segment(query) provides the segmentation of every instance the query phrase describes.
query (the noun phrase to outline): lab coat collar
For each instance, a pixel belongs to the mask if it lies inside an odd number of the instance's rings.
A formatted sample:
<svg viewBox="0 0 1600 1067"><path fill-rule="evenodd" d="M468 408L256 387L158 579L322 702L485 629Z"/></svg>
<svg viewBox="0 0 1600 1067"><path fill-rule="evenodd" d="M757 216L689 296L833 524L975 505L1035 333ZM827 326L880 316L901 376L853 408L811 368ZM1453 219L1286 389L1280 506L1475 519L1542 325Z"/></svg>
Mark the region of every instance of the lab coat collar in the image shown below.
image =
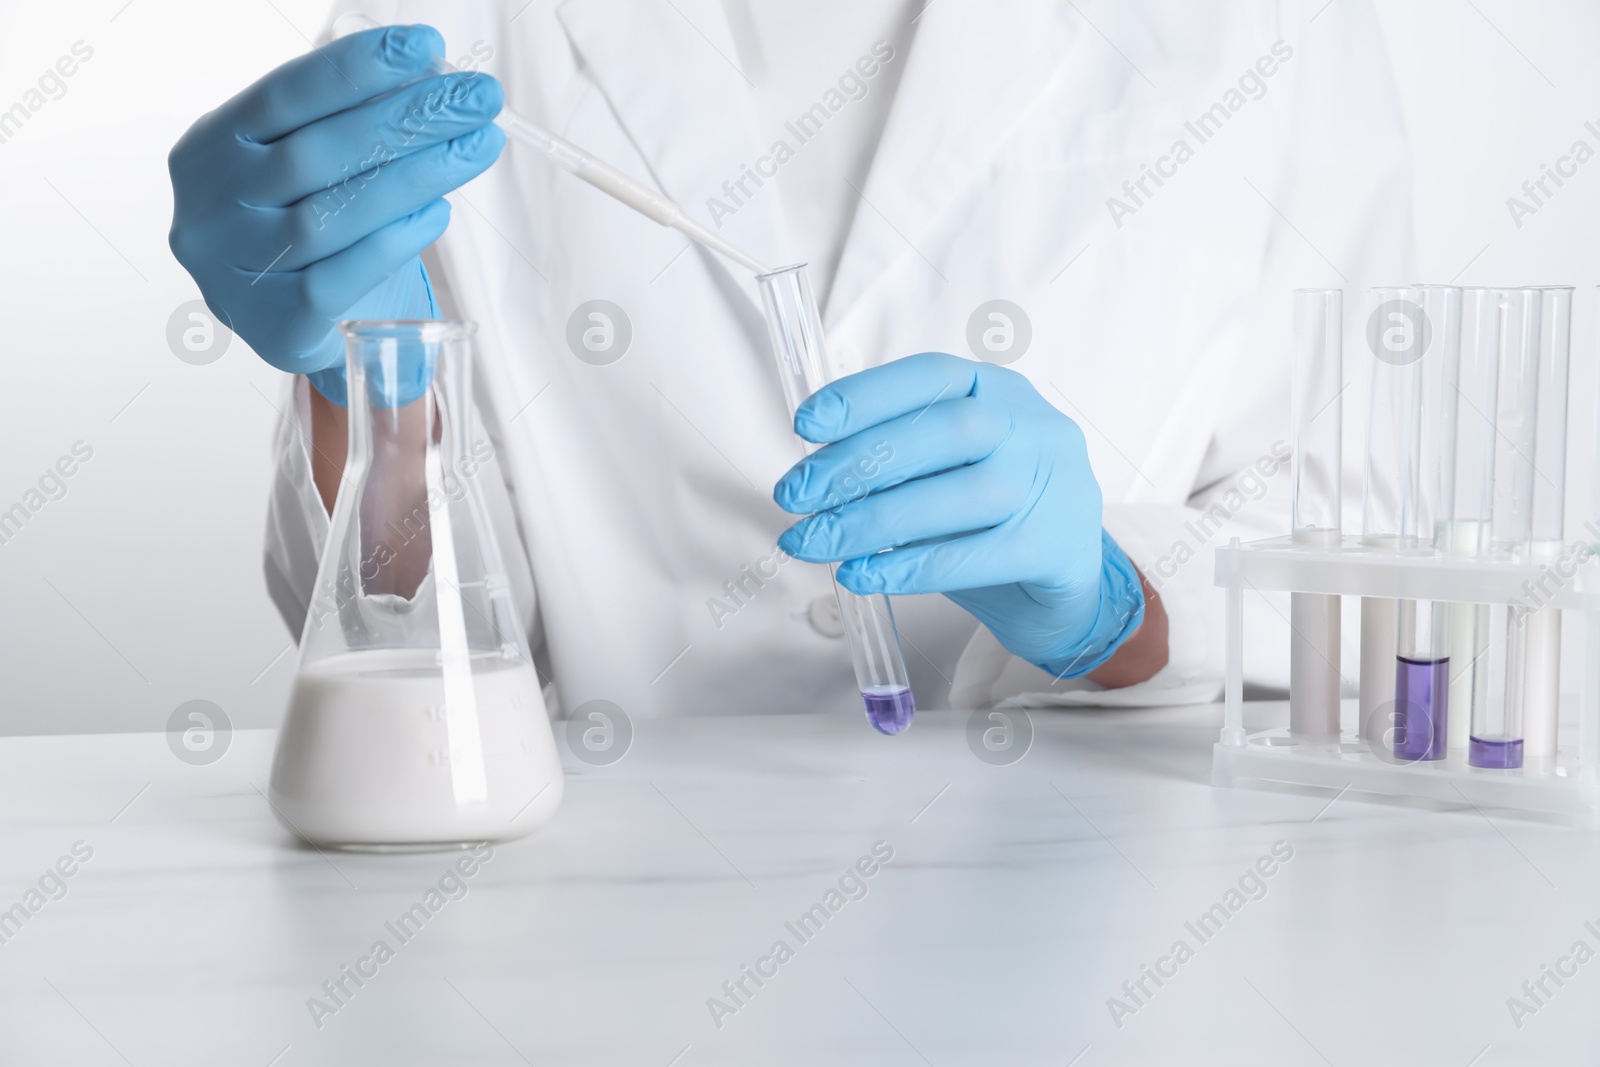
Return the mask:
<svg viewBox="0 0 1600 1067"><path fill-rule="evenodd" d="M997 153L1033 107L1077 59L1070 53L1087 28L1081 11L1094 20L1098 3L1079 0L1077 7L1055 0L1008 0L1000 4L979 0L933 0L922 9L904 70L881 141L866 179L825 310L825 326L841 323L880 280L904 260L914 260L937 290L959 266L945 261L928 240L954 202L990 171ZM1081 191L1063 189L1063 195L1081 195Z"/></svg>
<svg viewBox="0 0 1600 1067"><path fill-rule="evenodd" d="M824 307L827 326L840 322L890 270L908 258L932 261L922 266L939 288L953 269L927 241L945 212L989 170L996 155L1033 106L1072 63L1071 52L1102 5L1090 0L1071 5L1054 0L1008 0L1003 5L973 0L935 0L922 9L903 73ZM739 68L737 52L720 0L689 0L644 4L631 0L564 0L555 13L645 161L655 182L691 215L771 267L791 262L781 205L774 188L742 200L729 215L713 203L734 204L724 183L735 184L768 150L756 133L759 123L751 85ZM756 293L739 268L717 258L753 300Z"/></svg>
<svg viewBox="0 0 1600 1067"><path fill-rule="evenodd" d="M555 14L651 172L634 176L657 185L693 218L771 268L787 264L782 213L775 189L762 190L758 196L729 196L728 191L766 151L756 134L758 120L751 85L738 66L738 55L720 0L678 0L647 4L632 0L565 0ZM729 273L753 302L757 291L741 268L708 252Z"/></svg>

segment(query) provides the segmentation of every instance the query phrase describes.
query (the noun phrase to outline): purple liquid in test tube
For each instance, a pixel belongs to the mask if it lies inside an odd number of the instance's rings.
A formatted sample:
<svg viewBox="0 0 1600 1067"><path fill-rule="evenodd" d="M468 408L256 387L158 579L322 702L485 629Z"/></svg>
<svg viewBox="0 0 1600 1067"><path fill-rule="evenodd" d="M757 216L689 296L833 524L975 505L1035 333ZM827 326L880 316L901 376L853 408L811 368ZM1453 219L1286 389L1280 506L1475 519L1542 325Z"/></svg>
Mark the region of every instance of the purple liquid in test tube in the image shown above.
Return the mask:
<svg viewBox="0 0 1600 1067"><path fill-rule="evenodd" d="M862 694L868 720L875 729L886 735L896 735L910 725L914 715L915 707L911 691L907 686L872 686Z"/></svg>
<svg viewBox="0 0 1600 1067"><path fill-rule="evenodd" d="M1497 769L1515 769L1523 766L1523 739L1499 740L1483 740L1472 736L1469 741L1469 764L1475 767Z"/></svg>
<svg viewBox="0 0 1600 1067"><path fill-rule="evenodd" d="M1449 680L1449 659L1418 660L1399 655L1396 662L1396 680L1394 754L1397 759L1408 762L1444 759L1447 743Z"/></svg>

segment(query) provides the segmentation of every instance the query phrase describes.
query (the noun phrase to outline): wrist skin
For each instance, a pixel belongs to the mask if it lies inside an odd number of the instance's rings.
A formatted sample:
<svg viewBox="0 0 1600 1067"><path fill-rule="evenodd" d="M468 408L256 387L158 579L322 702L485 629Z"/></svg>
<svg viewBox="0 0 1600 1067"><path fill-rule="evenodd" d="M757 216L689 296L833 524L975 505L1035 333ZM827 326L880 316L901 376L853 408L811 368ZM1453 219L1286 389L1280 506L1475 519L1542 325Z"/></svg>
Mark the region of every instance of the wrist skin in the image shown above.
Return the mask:
<svg viewBox="0 0 1600 1067"><path fill-rule="evenodd" d="M1158 592L1150 585L1144 574L1136 568L1145 602L1143 619L1133 632L1127 636L1109 659L1085 676L1091 680L1109 689L1121 688L1147 681L1168 663L1168 617Z"/></svg>

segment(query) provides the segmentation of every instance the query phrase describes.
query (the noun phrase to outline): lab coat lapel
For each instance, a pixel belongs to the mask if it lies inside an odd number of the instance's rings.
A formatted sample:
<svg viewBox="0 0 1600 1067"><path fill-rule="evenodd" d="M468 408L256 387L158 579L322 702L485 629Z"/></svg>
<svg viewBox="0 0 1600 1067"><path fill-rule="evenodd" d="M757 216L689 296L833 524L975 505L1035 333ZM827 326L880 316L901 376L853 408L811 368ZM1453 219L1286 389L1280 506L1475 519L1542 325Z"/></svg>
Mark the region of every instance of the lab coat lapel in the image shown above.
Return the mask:
<svg viewBox="0 0 1600 1067"><path fill-rule="evenodd" d="M865 294L893 267L908 257L933 260L921 268L937 281L952 269L925 246L927 236L953 202L984 176L996 154L1030 108L1068 67L1070 50L1086 26L1070 5L1056 0L1009 0L999 4L978 0L936 0L923 9L883 135L873 160L824 310L828 327L842 321ZM1079 3L1093 18L1094 3Z"/></svg>
<svg viewBox="0 0 1600 1067"><path fill-rule="evenodd" d="M556 14L580 56L646 162L650 173L633 176L656 184L696 219L770 267L784 264L782 220L775 195L742 197L736 183L765 151L756 136L757 118L750 85L737 66L738 56L719 0L564 0ZM737 287L754 301L756 292L739 267L710 254L740 282Z"/></svg>

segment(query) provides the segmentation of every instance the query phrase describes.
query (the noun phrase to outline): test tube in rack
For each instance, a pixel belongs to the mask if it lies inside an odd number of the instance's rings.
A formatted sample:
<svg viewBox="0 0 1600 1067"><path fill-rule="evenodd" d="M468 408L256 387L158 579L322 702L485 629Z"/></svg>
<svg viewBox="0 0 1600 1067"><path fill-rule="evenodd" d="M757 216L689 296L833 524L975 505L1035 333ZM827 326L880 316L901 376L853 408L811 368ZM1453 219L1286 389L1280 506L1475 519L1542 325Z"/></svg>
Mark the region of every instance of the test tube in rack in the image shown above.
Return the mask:
<svg viewBox="0 0 1600 1067"><path fill-rule="evenodd" d="M1415 370L1404 414L1410 420L1401 457L1399 551L1430 555L1436 547L1438 518L1449 513L1454 484L1451 476L1456 439L1458 384L1462 294L1459 288L1443 284L1414 287L1421 315L1412 347L1395 355ZM1442 601L1399 600L1397 607L1394 756L1403 761L1443 759L1446 755L1449 713L1449 605Z"/></svg>
<svg viewBox="0 0 1600 1067"><path fill-rule="evenodd" d="M1528 561L1532 528L1538 405L1541 290L1527 288L1498 290L1501 312L1499 385L1497 398L1493 522L1494 548L1519 563ZM1468 763L1475 767L1505 769L1521 767L1524 761L1524 708L1526 699L1528 608L1521 604L1498 604L1491 607L1491 637L1504 636L1491 642L1488 694L1472 721L1468 747Z"/></svg>
<svg viewBox="0 0 1600 1067"><path fill-rule="evenodd" d="M1494 289L1463 288L1456 395L1444 399L1455 411L1455 447L1448 461L1449 499L1441 502L1437 542L1443 554L1464 559L1482 559L1490 554L1500 337L1500 296ZM1489 686L1490 610L1489 605L1458 603L1449 605L1450 631L1449 642L1450 672L1447 747L1453 750L1467 749L1472 719L1482 714Z"/></svg>
<svg viewBox="0 0 1600 1067"><path fill-rule="evenodd" d="M1443 401L1454 396L1460 333L1461 291L1451 285L1369 289L1366 328L1370 383L1366 480L1363 504L1363 542L1374 549L1402 554L1432 553L1441 498L1447 495L1447 459L1454 451L1454 409ZM1449 700L1448 609L1443 603L1366 597L1362 607L1361 734L1368 747L1389 749L1401 761L1436 760L1445 756Z"/></svg>
<svg viewBox="0 0 1600 1067"><path fill-rule="evenodd" d="M1532 510L1529 552L1532 563L1555 564L1564 552L1564 519L1568 382L1572 287L1542 287L1539 327L1538 377ZM1541 604L1554 592L1547 584L1529 591L1530 611L1528 615L1524 715L1524 753L1526 758L1546 758L1556 756L1559 721L1561 611Z"/></svg>
<svg viewBox="0 0 1600 1067"><path fill-rule="evenodd" d="M1420 303L1415 289L1368 289L1363 348L1368 371L1367 434L1362 511L1361 541L1364 547L1392 551L1398 547L1400 523L1401 458L1409 428L1415 423L1404 401L1415 391L1407 391L1415 374L1414 361L1404 361L1402 354L1420 341ZM1373 749L1388 745L1394 700L1397 600L1368 596L1361 598L1358 725L1362 741Z"/></svg>
<svg viewBox="0 0 1600 1067"><path fill-rule="evenodd" d="M1342 291L1337 289L1299 289L1294 292L1291 402L1293 423L1292 470L1293 538L1297 543L1337 548L1341 537L1342 359ZM1295 593L1291 595L1290 728L1296 735L1337 736L1340 731L1340 702L1341 598L1336 595Z"/></svg>

